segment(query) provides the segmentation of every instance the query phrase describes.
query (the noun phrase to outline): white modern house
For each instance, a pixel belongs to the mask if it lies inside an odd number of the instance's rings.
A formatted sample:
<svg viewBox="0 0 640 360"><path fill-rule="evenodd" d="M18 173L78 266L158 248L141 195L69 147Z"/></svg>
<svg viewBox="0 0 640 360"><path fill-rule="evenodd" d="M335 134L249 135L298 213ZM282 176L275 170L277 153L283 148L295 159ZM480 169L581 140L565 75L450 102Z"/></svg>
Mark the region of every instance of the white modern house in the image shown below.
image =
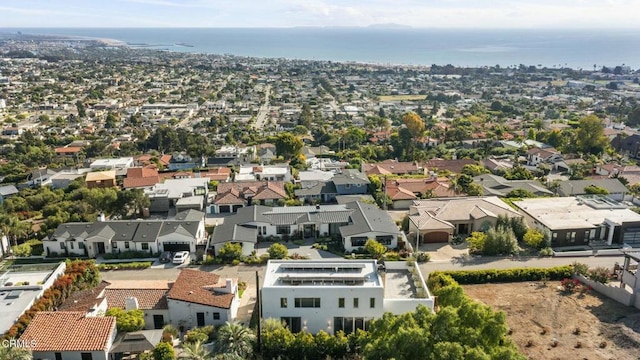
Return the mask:
<svg viewBox="0 0 640 360"><path fill-rule="evenodd" d="M133 157L124 157L120 158L116 158L98 159L94 161L90 164L90 169L95 170L121 170L129 168L134 166L134 161Z"/></svg>
<svg viewBox="0 0 640 360"><path fill-rule="evenodd" d="M348 334L358 329L367 330L371 321L382 316L386 312L401 314L415 310L419 304L433 309L433 300L430 296L423 277L418 267L409 267L405 262L389 263L385 266L380 265L374 260L309 260L303 261L281 260L270 260L267 265L262 290L262 318L274 318L285 322L292 332L306 331L316 333L322 330L330 334L342 331Z"/></svg>

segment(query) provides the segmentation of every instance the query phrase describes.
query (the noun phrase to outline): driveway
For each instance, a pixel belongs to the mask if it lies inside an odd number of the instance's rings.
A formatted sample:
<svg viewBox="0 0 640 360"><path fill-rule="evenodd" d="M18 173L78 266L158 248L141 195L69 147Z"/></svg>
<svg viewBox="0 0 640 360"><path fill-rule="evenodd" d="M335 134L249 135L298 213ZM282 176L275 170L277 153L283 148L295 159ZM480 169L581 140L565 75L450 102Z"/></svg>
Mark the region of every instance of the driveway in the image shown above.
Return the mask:
<svg viewBox="0 0 640 360"><path fill-rule="evenodd" d="M303 256L307 256L311 259L338 259L343 258L327 251L312 248L314 241L312 240L304 240L300 246L292 242L286 242L281 244L286 245L289 251L289 256L295 253ZM263 254L267 253L268 248L275 243L271 242L263 242L256 245L256 252L258 257Z"/></svg>

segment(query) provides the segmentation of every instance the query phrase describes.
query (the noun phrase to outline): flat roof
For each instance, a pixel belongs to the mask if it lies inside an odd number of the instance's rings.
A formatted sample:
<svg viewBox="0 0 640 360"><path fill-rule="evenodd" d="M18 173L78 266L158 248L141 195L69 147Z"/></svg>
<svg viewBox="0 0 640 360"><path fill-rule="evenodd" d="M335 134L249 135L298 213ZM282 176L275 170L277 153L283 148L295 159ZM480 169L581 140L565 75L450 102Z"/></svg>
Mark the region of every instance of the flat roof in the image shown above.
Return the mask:
<svg viewBox="0 0 640 360"><path fill-rule="evenodd" d="M382 287L382 281L378 272L378 268L376 260L270 260L267 265L263 284L263 288L282 287L323 287L327 286L336 287L352 287L356 286L363 287Z"/></svg>
<svg viewBox="0 0 640 360"><path fill-rule="evenodd" d="M640 222L640 215L612 200L607 198L598 199L593 197L554 197L552 198L542 198L524 199L520 201L514 201L513 203L524 212L551 230L570 229L580 229L589 228L603 224L605 220L619 224L630 222Z"/></svg>

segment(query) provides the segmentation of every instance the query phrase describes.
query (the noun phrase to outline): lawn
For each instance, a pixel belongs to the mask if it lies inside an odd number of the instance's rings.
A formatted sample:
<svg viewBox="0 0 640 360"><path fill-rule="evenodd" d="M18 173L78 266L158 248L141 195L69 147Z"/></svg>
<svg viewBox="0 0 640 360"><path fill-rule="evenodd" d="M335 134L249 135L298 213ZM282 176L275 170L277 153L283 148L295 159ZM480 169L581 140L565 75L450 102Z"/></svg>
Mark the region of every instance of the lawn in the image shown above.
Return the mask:
<svg viewBox="0 0 640 360"><path fill-rule="evenodd" d="M528 358L545 360L556 359L637 359L640 346L640 310L622 305L591 290L583 294L576 293L566 294L559 289L560 283L551 281L546 284L541 282L530 282L499 284L463 285L464 290L467 295L507 314L507 322L511 332L511 338Z"/></svg>

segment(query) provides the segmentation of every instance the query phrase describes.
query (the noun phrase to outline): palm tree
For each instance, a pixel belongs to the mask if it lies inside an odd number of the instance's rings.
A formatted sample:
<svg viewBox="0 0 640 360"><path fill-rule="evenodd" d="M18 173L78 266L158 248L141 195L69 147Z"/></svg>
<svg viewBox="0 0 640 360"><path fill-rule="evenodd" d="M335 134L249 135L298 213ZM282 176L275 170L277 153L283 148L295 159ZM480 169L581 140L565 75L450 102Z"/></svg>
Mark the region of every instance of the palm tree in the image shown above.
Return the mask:
<svg viewBox="0 0 640 360"><path fill-rule="evenodd" d="M192 343L183 343L182 352L178 359L183 360L209 360L213 358L213 354L199 341Z"/></svg>
<svg viewBox="0 0 640 360"><path fill-rule="evenodd" d="M31 351L27 348L10 346L0 346L0 359L23 360L29 360L33 359Z"/></svg>
<svg viewBox="0 0 640 360"><path fill-rule="evenodd" d="M0 219L0 229L10 242L13 246L17 245L18 238L25 237L29 234L30 228L29 223L20 220L17 216L13 215L3 215Z"/></svg>
<svg viewBox="0 0 640 360"><path fill-rule="evenodd" d="M217 347L218 353L233 355L243 358L248 358L251 356L253 349L253 343L255 336L250 329L236 322L227 322L218 330L217 343Z"/></svg>

